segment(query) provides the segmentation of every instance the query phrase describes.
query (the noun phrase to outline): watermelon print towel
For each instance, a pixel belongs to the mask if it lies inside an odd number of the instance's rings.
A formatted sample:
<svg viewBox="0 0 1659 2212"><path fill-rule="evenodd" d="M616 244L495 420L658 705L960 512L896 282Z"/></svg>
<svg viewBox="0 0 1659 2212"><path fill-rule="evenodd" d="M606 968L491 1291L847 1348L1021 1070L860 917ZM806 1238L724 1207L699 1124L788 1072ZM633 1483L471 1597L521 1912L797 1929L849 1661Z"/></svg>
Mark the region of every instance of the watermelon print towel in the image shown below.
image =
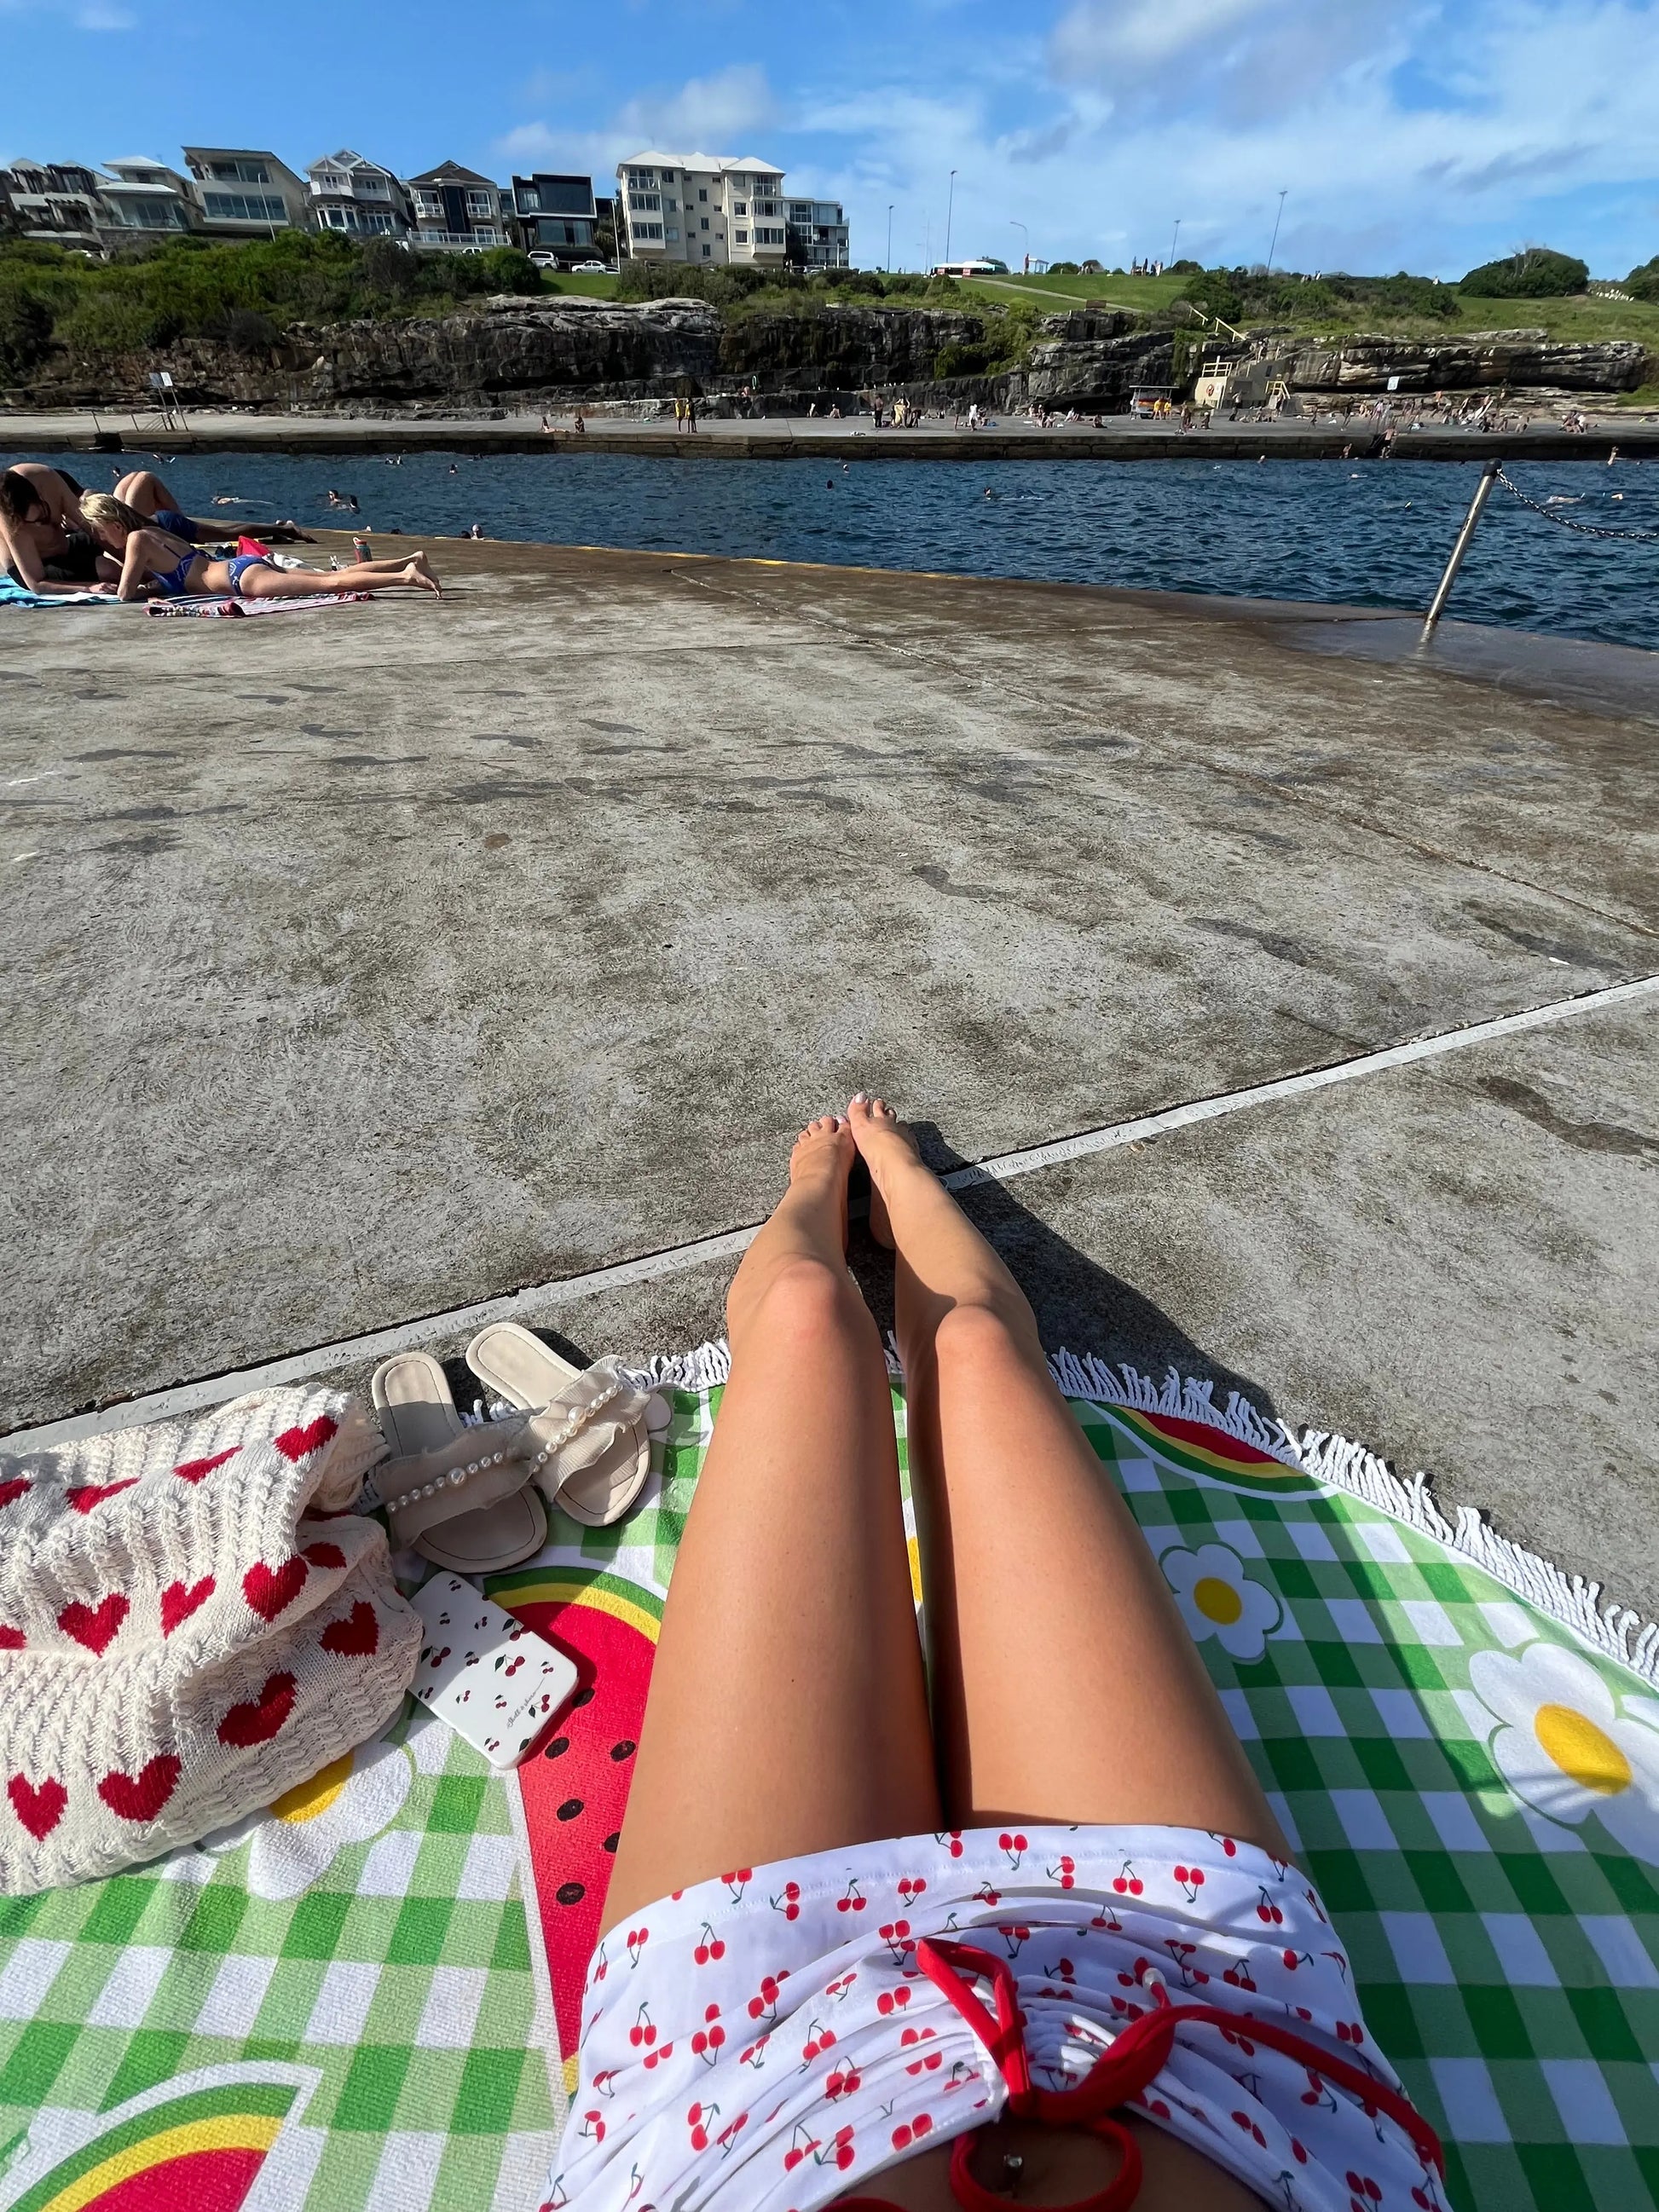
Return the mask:
<svg viewBox="0 0 1659 2212"><path fill-rule="evenodd" d="M674 1413L660 1467L627 1522L595 1532L553 1514L544 1554L488 1585L496 1598L577 1657L583 1688L546 1749L507 1782L422 1714L208 1846L83 1888L0 1904L0 2212L536 2212L574 2072L574 2013L619 1826L664 1598L719 1398L724 1358L714 1348L665 1367ZM1659 2202L1659 1634L1601 1616L1586 1592L1467 1521L1449 1529L1425 1496L1335 1439L1295 1440L1190 1384L1163 1389L1062 1354L1055 1368L1100 1457L1146 1531L1285 1825L1342 1928L1370 2023L1445 2144L1454 2212L1634 2212Z"/></svg>

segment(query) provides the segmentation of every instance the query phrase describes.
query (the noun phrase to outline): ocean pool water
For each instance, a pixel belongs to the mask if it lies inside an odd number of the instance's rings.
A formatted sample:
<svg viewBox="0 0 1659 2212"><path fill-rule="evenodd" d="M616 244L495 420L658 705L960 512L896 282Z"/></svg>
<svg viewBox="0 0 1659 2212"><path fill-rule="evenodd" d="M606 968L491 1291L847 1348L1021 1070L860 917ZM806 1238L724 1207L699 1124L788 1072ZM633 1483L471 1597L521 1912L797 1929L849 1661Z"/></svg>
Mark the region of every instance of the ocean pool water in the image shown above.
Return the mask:
<svg viewBox="0 0 1659 2212"><path fill-rule="evenodd" d="M1056 580L1411 610L1426 607L1478 479L1478 464L1405 462L1018 461L664 460L562 452L484 457L432 453L313 458L205 453L166 458L158 471L195 514L276 513L321 525L350 523L324 502L330 485L357 495L362 524L434 540L479 524L489 537ZM1598 540L1553 526L1522 507L1496 487L1447 611L1462 620L1653 648L1659 644L1659 544ZM1516 464L1510 473L1533 499L1571 501L1553 511L1598 526L1659 532L1659 462ZM142 456L11 454L59 461L91 489L104 489ZM246 498L246 508L211 505L224 493Z"/></svg>

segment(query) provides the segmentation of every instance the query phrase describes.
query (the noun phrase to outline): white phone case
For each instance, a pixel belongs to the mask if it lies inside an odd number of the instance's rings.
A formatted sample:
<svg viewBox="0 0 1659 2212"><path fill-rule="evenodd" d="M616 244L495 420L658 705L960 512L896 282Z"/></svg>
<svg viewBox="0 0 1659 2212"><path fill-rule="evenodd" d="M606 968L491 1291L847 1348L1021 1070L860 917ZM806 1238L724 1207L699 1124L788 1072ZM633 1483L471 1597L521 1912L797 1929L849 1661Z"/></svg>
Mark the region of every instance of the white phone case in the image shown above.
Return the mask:
<svg viewBox="0 0 1659 2212"><path fill-rule="evenodd" d="M578 1687L577 1668L565 1654L526 1627L459 1575L440 1571L421 1586L410 1601L422 1617L425 1635L411 1686L414 1694L499 1769L514 1767Z"/></svg>

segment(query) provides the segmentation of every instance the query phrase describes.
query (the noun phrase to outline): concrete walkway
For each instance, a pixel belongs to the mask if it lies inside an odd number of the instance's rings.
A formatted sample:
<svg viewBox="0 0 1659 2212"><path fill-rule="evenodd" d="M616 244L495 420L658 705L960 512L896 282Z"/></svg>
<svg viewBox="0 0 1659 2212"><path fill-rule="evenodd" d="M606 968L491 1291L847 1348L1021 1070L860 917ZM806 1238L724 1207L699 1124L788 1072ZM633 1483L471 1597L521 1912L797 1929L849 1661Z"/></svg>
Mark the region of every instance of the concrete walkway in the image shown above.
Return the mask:
<svg viewBox="0 0 1659 2212"><path fill-rule="evenodd" d="M642 418L626 407L589 406L580 435L568 405L544 420L539 412L418 413L396 416L191 411L181 428L163 428L155 416L118 408L32 415L0 412L0 446L13 451L95 450L164 456L180 452L278 452L315 455L428 451L507 453L556 448L573 453L623 453L669 459L778 459L832 449L840 459L1380 459L1390 450L1383 424L1369 418L1225 422L1183 433L1179 423L1109 416L1097 429L1089 421L1040 427L1022 416L1000 415L980 432L957 431L950 420L932 419L913 428L875 430L867 415L835 420L777 412L769 416L701 418L696 435L678 432L672 421ZM1395 419L1392 455L1399 459L1605 461L1614 448L1627 459L1659 459L1659 417L1602 418L1586 434L1571 433L1545 420L1531 429L1496 434L1436 425L1414 433L1404 414Z"/></svg>
<svg viewBox="0 0 1659 2212"><path fill-rule="evenodd" d="M770 1206L799 1120L864 1084L923 1120L941 1165L1118 1128L968 1197L1028 1285L1050 1343L1217 1377L1291 1421L1344 1430L1630 1602L1659 1611L1659 1492L1650 1437L1652 1324L1659 1280L1654 994L1617 988L1658 974L1653 726L1630 706L1632 660L1578 647L1554 702L1550 650L1534 642L1519 694L1485 665L1492 635L1447 629L1437 659L1413 660L1376 622L1049 586L482 544L441 549L449 597L232 623L158 622L124 608L7 617L0 733L12 1110L5 1121L7 1428L278 1360L362 1383L388 1330L458 1352L480 1304L527 1288L517 1309L585 1352L674 1349L714 1333L740 1234ZM1329 1066L1348 1079L1127 1135L1116 1125ZM1404 1066L1368 1057L1425 1036L1448 1048ZM862 1242L854 1260L881 1297L881 1262ZM1541 1026L1480 1026L1546 1008Z"/></svg>

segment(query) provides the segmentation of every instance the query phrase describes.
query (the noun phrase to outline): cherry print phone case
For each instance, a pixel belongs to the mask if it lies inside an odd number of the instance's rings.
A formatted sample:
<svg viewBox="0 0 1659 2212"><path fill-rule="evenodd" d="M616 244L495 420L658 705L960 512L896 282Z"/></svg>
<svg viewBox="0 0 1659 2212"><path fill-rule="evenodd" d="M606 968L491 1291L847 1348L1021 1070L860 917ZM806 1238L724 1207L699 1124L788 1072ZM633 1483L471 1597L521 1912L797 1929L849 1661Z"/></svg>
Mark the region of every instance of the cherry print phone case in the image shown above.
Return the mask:
<svg viewBox="0 0 1659 2212"><path fill-rule="evenodd" d="M424 1638L411 1686L413 1693L498 1769L514 1768L574 1692L578 1680L576 1667L564 1653L528 1629L457 1574L440 1571L422 1585L410 1600L423 1623Z"/></svg>

